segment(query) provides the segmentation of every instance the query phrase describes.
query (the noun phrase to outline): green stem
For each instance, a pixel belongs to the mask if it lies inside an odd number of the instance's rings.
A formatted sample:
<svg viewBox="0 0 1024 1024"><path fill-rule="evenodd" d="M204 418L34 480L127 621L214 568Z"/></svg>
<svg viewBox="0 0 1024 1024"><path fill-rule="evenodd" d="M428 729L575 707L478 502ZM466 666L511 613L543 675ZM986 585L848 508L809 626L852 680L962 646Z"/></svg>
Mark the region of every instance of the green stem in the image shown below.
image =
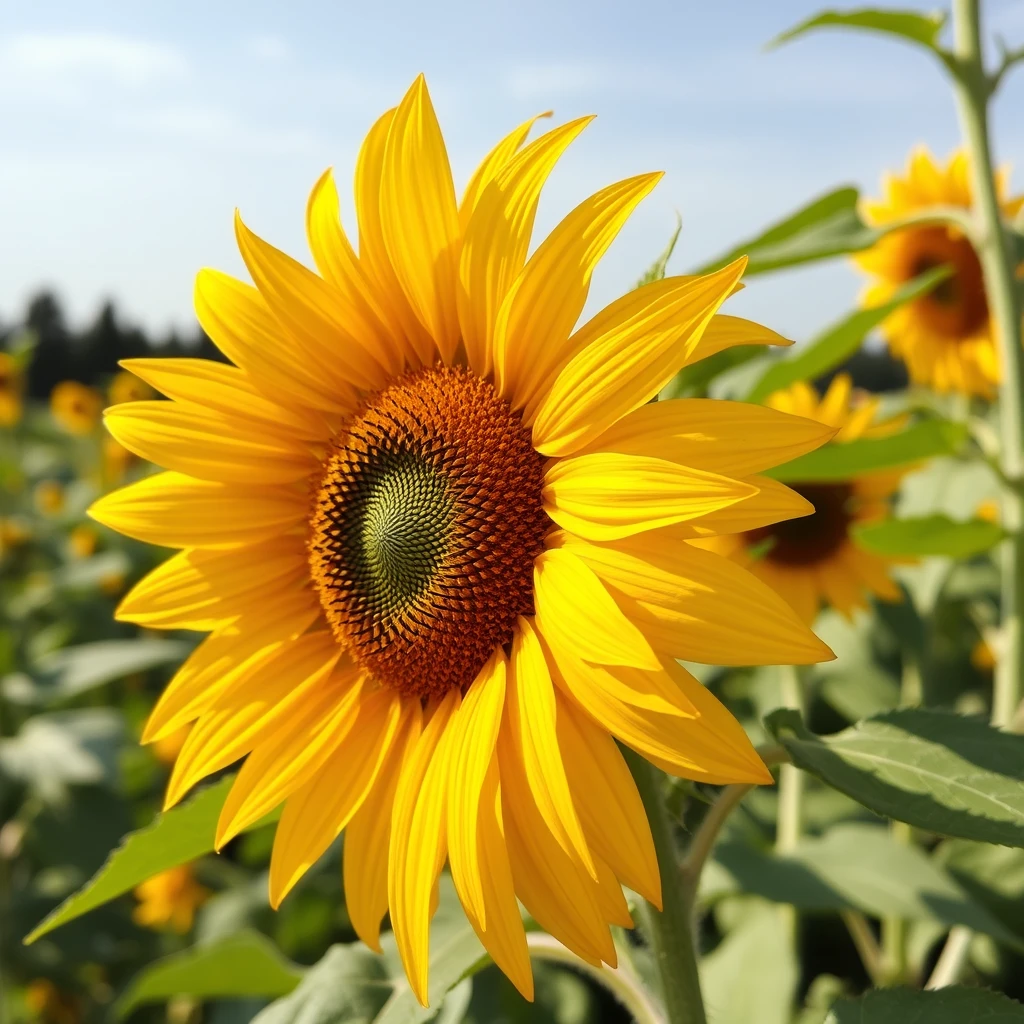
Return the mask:
<svg viewBox="0 0 1024 1024"><path fill-rule="evenodd" d="M995 184L988 121L988 104L993 82L985 71L981 40L979 0L953 0L953 48L951 60L959 116L971 174L975 224L973 236L983 274L1001 368L1000 404L1001 464L1003 477L1013 485L1003 488L1002 521L1008 535L1002 550L1002 650L995 676L992 721L998 726L1010 726L1020 703L1024 667L1021 622L1024 605L1024 511L1019 487L1024 477L1024 357L1021 334L1021 312L1014 282L1015 267L1010 242L1004 227Z"/></svg>
<svg viewBox="0 0 1024 1024"><path fill-rule="evenodd" d="M802 831L802 802L804 786L804 775L794 764L784 763L780 767L778 787L778 804L776 830L776 852L780 854L790 854L798 845ZM779 668L781 697L784 706L804 712L804 696L799 670L794 666L783 666Z"/></svg>
<svg viewBox="0 0 1024 1024"><path fill-rule="evenodd" d="M636 1024L664 1024L664 1019L660 1011L651 1001L639 980L622 968L596 967L583 960L567 949L558 941L545 933L531 932L526 937L531 958L570 966L591 978L610 992L630 1014Z"/></svg>
<svg viewBox="0 0 1024 1024"><path fill-rule="evenodd" d="M644 933L650 944L661 979L668 1024L707 1024L700 988L693 928L691 899L681 880L672 825L660 793L660 772L632 750L625 749L624 753L645 808L651 829L660 871L663 903L661 911L646 902L638 908Z"/></svg>

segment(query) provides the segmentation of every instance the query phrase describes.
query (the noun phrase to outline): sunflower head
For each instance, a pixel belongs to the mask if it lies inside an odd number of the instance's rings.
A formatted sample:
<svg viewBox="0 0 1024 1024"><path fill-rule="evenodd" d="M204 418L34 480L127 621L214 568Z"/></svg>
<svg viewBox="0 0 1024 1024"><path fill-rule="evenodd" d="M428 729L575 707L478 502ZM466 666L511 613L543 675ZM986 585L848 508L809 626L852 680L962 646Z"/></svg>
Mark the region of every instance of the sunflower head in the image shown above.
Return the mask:
<svg viewBox="0 0 1024 1024"><path fill-rule="evenodd" d="M10 427L15 425L21 418L23 401L23 378L17 362L11 354L0 350L0 426Z"/></svg>
<svg viewBox="0 0 1024 1024"><path fill-rule="evenodd" d="M887 234L873 247L854 256L855 262L875 279L866 291L863 300L872 306L888 301L899 287L931 269L947 265L952 273L926 294L893 312L883 327L891 351L906 362L911 379L939 391L991 397L1000 377L980 262L970 241L954 226L920 224ZM957 150L942 167L923 146L912 153L904 176L890 175L885 182L883 199L864 203L864 211L869 223L883 226L934 206L970 207L972 200L966 152ZM1001 171L996 182L1004 213L1011 218L1024 206L1024 196L1011 198L1007 194L1008 175Z"/></svg>
<svg viewBox="0 0 1024 1024"><path fill-rule="evenodd" d="M469 919L494 959L527 997L532 979L519 899L541 925L594 965L617 960L608 925L631 925L620 882L658 904L661 882L643 806L613 736L672 773L713 782L772 780L740 725L676 658L723 664L806 663L832 656L784 602L751 574L690 540L766 525L801 513L805 500L760 473L821 444L833 429L774 409L702 400L651 402L680 367L734 344L786 343L767 328L717 312L741 278L743 259L706 276L665 278L621 298L578 327L594 266L660 175L647 173L612 185L579 204L528 257L540 189L558 158L590 119L570 122L526 143L533 121L520 126L488 153L459 201L426 85L421 78L369 131L356 168L358 246L348 240L330 173L316 182L306 212L315 273L235 222L239 246L255 287L210 270L199 273L195 298L201 324L234 365L188 359L128 361L127 368L172 400L126 402L107 410L106 425L123 447L168 469L99 500L91 515L136 538L180 550L124 597L117 615L147 628L194 629L210 633L161 696L143 738L154 743L190 725L167 787L170 806L201 779L244 759L217 828L219 846L284 801L270 868L270 901L276 906L343 829L347 910L358 934L375 949L386 911L415 993L425 1004L431 895L445 861Z"/></svg>
<svg viewBox="0 0 1024 1024"><path fill-rule="evenodd" d="M853 532L856 525L885 518L903 472L886 471L862 475L845 481L793 483L789 486L806 501L806 512L802 516L758 527L733 537L718 537L707 543L714 549L729 553L785 597L806 622L813 623L821 606L827 603L848 618L872 596L891 601L900 601L902 593L889 574L890 561L859 546ZM877 421L879 400L854 392L848 375L835 376L826 393L820 398L812 386L802 381L766 399L771 407L828 424L836 430L834 441L840 443L890 433L903 423L900 417Z"/></svg>
<svg viewBox="0 0 1024 1024"><path fill-rule="evenodd" d="M98 425L103 405L102 395L94 389L75 381L64 381L57 384L51 393L50 402L51 413L56 422L70 434L82 436L91 433Z"/></svg>
<svg viewBox="0 0 1024 1024"><path fill-rule="evenodd" d="M133 912L133 920L138 924L157 930L168 929L184 935L192 926L196 910L208 899L211 893L195 879L193 868L190 864L184 864L156 874L139 885L134 891L138 903Z"/></svg>

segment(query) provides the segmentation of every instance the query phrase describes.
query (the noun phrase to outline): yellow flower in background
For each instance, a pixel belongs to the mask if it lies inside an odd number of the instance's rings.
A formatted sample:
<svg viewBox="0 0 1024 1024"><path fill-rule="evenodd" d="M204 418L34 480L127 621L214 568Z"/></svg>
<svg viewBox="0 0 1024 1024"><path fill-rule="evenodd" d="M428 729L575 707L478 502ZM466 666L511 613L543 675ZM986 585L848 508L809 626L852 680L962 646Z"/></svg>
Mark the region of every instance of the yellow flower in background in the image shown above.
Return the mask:
<svg viewBox="0 0 1024 1024"><path fill-rule="evenodd" d="M236 223L238 243L256 287L204 269L195 286L198 319L235 366L196 360L130 360L126 365L172 401L127 403L107 411L107 428L125 447L169 470L99 500L94 518L140 540L183 549L129 592L117 616L146 627L211 632L164 691L143 736L155 742L194 722L168 783L168 807L204 777L246 757L217 825L218 848L284 800L270 867L270 899L276 906L343 829L345 898L354 929L375 950L386 911L414 992L426 1004L432 893L446 858L466 915L497 963L529 999L533 980L517 897L543 927L592 964L617 962L608 924L632 925L619 882L660 903L659 871L644 810L615 738L673 774L713 783L772 780L738 722L675 658L721 664L808 663L832 656L780 598L742 567L684 540L804 513L805 500L757 474L821 444L833 430L762 406L699 400L648 403L681 366L735 344L783 340L759 325L715 313L739 282L744 260L701 278L666 278L624 296L575 331L596 262L661 175L645 174L610 186L578 205L526 259L541 187L559 157L590 119L571 122L524 146L532 121L512 132L484 159L458 204L443 139L422 77L367 135L356 170L358 255L342 229L331 173L317 181L307 207L307 230L317 275Z"/></svg>
<svg viewBox="0 0 1024 1024"><path fill-rule="evenodd" d="M892 561L859 547L851 532L854 525L884 519L890 512L890 499L907 469L866 474L847 481L790 484L791 488L808 501L808 515L773 524L767 523L731 537L716 537L701 544L731 555L786 599L806 623L813 623L822 604L829 604L846 617L867 604L868 594L889 601L901 601L903 593L888 573ZM875 422L879 399L853 394L849 376L837 375L821 399L811 385L801 382L768 398L770 407L836 427L835 443L842 443L891 432L899 421Z"/></svg>
<svg viewBox="0 0 1024 1024"><path fill-rule="evenodd" d="M906 363L911 380L939 391L991 397L999 381L999 366L980 263L971 244L956 227L935 224L910 227L888 234L874 246L852 258L877 280L863 294L866 306L886 303L900 286L932 268L949 264L954 272L929 293L901 307L886 320L883 330L891 352ZM966 153L958 150L943 168L923 146L911 155L905 177L890 175L885 181L885 198L863 204L868 223L882 226L933 206L970 207L972 201ZM1024 196L1007 197L1008 173L998 173L997 184L1004 214L1012 219L1024 205Z"/></svg>
<svg viewBox="0 0 1024 1024"><path fill-rule="evenodd" d="M24 999L27 1007L33 1015L33 1019L50 1024L76 1024L82 1017L80 1000L74 995L64 992L48 979L38 978L30 982L25 989Z"/></svg>
<svg viewBox="0 0 1024 1024"><path fill-rule="evenodd" d="M53 480L44 480L37 484L33 492L33 499L36 509L45 515L57 515L63 510L65 502L65 494L64 489L60 483Z"/></svg>
<svg viewBox="0 0 1024 1024"><path fill-rule="evenodd" d="M122 370L113 377L109 385L107 393L109 405L117 405L125 402L146 400L155 397L155 393L150 386L130 372Z"/></svg>
<svg viewBox="0 0 1024 1024"><path fill-rule="evenodd" d="M90 525L82 524L75 527L71 532L68 539L69 547L73 556L77 558L87 558L95 552L98 539L96 531Z"/></svg>
<svg viewBox="0 0 1024 1024"><path fill-rule="evenodd" d="M75 381L63 381L54 387L50 400L51 413L59 425L68 432L75 435L85 435L91 433L98 424L103 405L102 395L94 389Z"/></svg>
<svg viewBox="0 0 1024 1024"><path fill-rule="evenodd" d="M15 359L9 353L0 351L0 426L9 427L18 423L22 415L23 401L23 379Z"/></svg>
<svg viewBox="0 0 1024 1024"><path fill-rule="evenodd" d="M192 926L196 910L210 897L210 891L195 880L193 869L190 864L184 864L160 873L148 879L135 888L134 893L139 902L132 914L133 920L140 925L157 930L168 928L181 934L188 932Z"/></svg>
<svg viewBox="0 0 1024 1024"><path fill-rule="evenodd" d="M121 482L130 467L139 461L137 456L122 445L114 437L103 437L102 450L103 480L110 486Z"/></svg>
<svg viewBox="0 0 1024 1024"><path fill-rule="evenodd" d="M17 518L11 517L2 517L0 521L0 555L12 550L26 543L31 538L31 531L27 524Z"/></svg>

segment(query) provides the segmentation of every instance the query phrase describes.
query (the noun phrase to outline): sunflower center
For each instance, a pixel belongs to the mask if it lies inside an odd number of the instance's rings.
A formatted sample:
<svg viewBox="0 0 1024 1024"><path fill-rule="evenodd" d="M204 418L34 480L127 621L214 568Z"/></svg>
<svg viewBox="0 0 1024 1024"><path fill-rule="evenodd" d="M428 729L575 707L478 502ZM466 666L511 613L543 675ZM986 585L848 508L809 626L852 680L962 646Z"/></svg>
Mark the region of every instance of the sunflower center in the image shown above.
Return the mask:
<svg viewBox="0 0 1024 1024"><path fill-rule="evenodd" d="M793 567L815 565L835 554L847 538L849 526L853 519L851 509L852 487L847 483L816 484L789 484L789 486L812 504L816 510L811 514L750 531L746 534L747 548L764 547L764 558L778 564Z"/></svg>
<svg viewBox="0 0 1024 1024"><path fill-rule="evenodd" d="M945 229L930 228L921 230L918 234L916 250L910 262L908 278L912 278L940 266L949 265L953 272L938 284L926 295L915 301L915 305L924 320L936 331L957 340L965 339L984 329L989 319L989 313L980 263L973 247L967 239L951 234Z"/></svg>
<svg viewBox="0 0 1024 1024"><path fill-rule="evenodd" d="M381 681L411 695L426 697L469 685L497 646L509 643L517 616L533 614L532 567L551 525L541 501L543 459L532 447L529 430L487 382L463 369L437 366L407 373L369 397L334 439L324 462L311 513L308 553L311 572L326 617L338 641Z"/></svg>

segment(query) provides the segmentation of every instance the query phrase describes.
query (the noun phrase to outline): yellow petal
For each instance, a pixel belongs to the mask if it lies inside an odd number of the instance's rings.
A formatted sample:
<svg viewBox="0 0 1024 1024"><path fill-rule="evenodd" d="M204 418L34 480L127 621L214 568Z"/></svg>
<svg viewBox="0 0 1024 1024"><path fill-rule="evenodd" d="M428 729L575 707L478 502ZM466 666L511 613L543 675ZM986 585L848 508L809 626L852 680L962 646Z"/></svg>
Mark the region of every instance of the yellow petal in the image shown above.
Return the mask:
<svg viewBox="0 0 1024 1024"><path fill-rule="evenodd" d="M313 777L288 797L275 834L269 874L269 898L271 906L276 909L287 894L348 824L370 791L402 725L402 701L396 690L382 689L360 700L344 740Z"/></svg>
<svg viewBox="0 0 1024 1024"><path fill-rule="evenodd" d="M670 278L648 284L629 297L620 316L611 316L605 327L561 371L539 406L533 425L534 446L544 455L561 456L577 451L625 415L650 401L670 380L694 348L709 321L738 281L747 263L745 256L715 273L693 279Z"/></svg>
<svg viewBox="0 0 1024 1024"><path fill-rule="evenodd" d="M205 359L178 358L122 359L120 365L152 386L156 390L177 402L196 406L207 411L222 413L230 418L253 422L261 433L280 434L287 440L292 434L304 438L321 438L327 433L323 419L297 402L280 404L267 398L253 385L245 371L233 366Z"/></svg>
<svg viewBox="0 0 1024 1024"><path fill-rule="evenodd" d="M558 740L564 755L572 791L590 845L623 882L657 907L661 907L661 882L656 854L646 813L628 768L612 737L558 692Z"/></svg>
<svg viewBox="0 0 1024 1024"><path fill-rule="evenodd" d="M381 921L388 907L388 867L392 812L397 784L422 731L422 714L418 700L408 701L408 721L403 733L395 742L389 755L381 769L375 784L354 816L346 831L343 855L343 872L346 907L353 928L362 941L377 952L381 952L379 937Z"/></svg>
<svg viewBox="0 0 1024 1024"><path fill-rule="evenodd" d="M605 188L575 208L536 250L504 299L495 327L494 340L495 379L498 390L516 409L528 406L543 395L541 390L568 358L567 340L586 302L593 269L637 205L651 191L661 177L661 173L641 175Z"/></svg>
<svg viewBox="0 0 1024 1024"><path fill-rule="evenodd" d="M388 376L399 374L410 352L406 351L403 337L396 335L389 326L387 314L380 308L373 284L347 237L340 220L339 199L332 172L329 168L317 182L312 191L307 205L306 218L307 237L316 266L323 278L333 286L345 310L349 329L360 338L366 339L367 347L376 354Z"/></svg>
<svg viewBox="0 0 1024 1024"><path fill-rule="evenodd" d="M388 254L382 227L381 183L386 143L397 110L393 109L386 112L375 122L363 143L358 157L355 178L355 191L360 261L374 286L378 306L387 318L394 336L402 338L423 363L429 364L434 360L435 346L433 340L413 310L401 286Z"/></svg>
<svg viewBox="0 0 1024 1024"><path fill-rule="evenodd" d="M509 676L508 712L511 731L533 799L548 828L568 855L577 859L594 880L598 880L597 871L576 810L558 740L556 699L544 652L529 620L519 617L513 642Z"/></svg>
<svg viewBox="0 0 1024 1024"><path fill-rule="evenodd" d="M793 345L791 341L762 325L742 318L723 314L718 314L712 318L696 345L688 355L685 365L691 365L727 348L746 345L767 345L786 346Z"/></svg>
<svg viewBox="0 0 1024 1024"><path fill-rule="evenodd" d="M373 348L373 339L359 336L350 330L345 306L337 292L320 277L252 232L236 212L235 229L239 249L256 286L276 319L300 346L302 357L311 363L342 395L351 395L354 389L377 389L386 381L385 362Z"/></svg>
<svg viewBox="0 0 1024 1024"><path fill-rule="evenodd" d="M623 417L588 444L580 453L605 452L655 457L731 477L744 477L786 462L818 447L832 437L833 429L814 420L788 415L766 407L743 402L694 398L654 402L644 405Z"/></svg>
<svg viewBox="0 0 1024 1024"><path fill-rule="evenodd" d="M329 675L319 677L317 683L306 691L302 700L288 701L287 713L278 712L276 728L262 735L240 770L222 808L216 829L215 846L217 850L275 808L322 769L326 762L344 741L357 721L358 712L366 693L366 676L355 665L345 663L336 666Z"/></svg>
<svg viewBox="0 0 1024 1024"><path fill-rule="evenodd" d="M477 198L475 211L466 225L460 263L459 318L469 363L481 376L490 373L492 366L493 331L498 311L509 289L525 263L541 190L558 158L592 118L582 118L545 134L508 162Z"/></svg>
<svg viewBox="0 0 1024 1024"><path fill-rule="evenodd" d="M223 414L207 412L193 406L164 401L141 401L118 404L105 412L105 425L116 440L130 451L160 466L203 479L228 482L288 483L305 478L316 469L316 460L304 446L261 431L252 425Z"/></svg>
<svg viewBox="0 0 1024 1024"><path fill-rule="evenodd" d="M500 968L510 977L525 997L532 1000L532 972L523 924L516 900L504 837L500 803L501 798L495 747L504 704L506 669L505 656L499 647L471 685L460 708L450 723L452 747L447 819L448 853L453 881L473 928Z"/></svg>
<svg viewBox="0 0 1024 1024"><path fill-rule="evenodd" d="M174 766L165 797L165 810L177 803L192 786L203 778L232 764L250 752L260 740L276 729L321 687L343 653L328 632L319 632L294 640L279 643L266 655L251 662L248 671L230 673L231 682L192 728Z"/></svg>
<svg viewBox="0 0 1024 1024"><path fill-rule="evenodd" d="M647 534L605 545L570 542L568 546L613 590L613 595L628 598L618 604L661 653L700 663L723 665L803 664L832 659L831 652L774 592L737 563L718 554L685 543L669 549L656 535Z"/></svg>
<svg viewBox="0 0 1024 1024"><path fill-rule="evenodd" d="M307 574L302 537L284 537L252 547L241 547L228 550L185 550L173 556L146 576L124 597L115 614L116 618L154 629L175 629L212 630L256 606L272 603L281 592L302 587Z"/></svg>
<svg viewBox="0 0 1024 1024"><path fill-rule="evenodd" d="M549 549L536 558L534 569L534 591L537 627L544 636L558 636L581 658L598 664L631 666L643 669L658 669L660 663L639 630L625 618L596 575L577 556L565 549Z"/></svg>
<svg viewBox="0 0 1024 1024"><path fill-rule="evenodd" d="M451 756L448 725L460 702L459 690L452 688L437 707L422 733L398 784L392 818L388 872L388 895L394 936L412 990L421 1004L427 1006L429 978L429 924L431 912L431 896L446 856L446 802Z"/></svg>
<svg viewBox="0 0 1024 1024"><path fill-rule="evenodd" d="M303 522L307 513L308 499L302 491L271 485L234 485L200 480L174 472L164 472L145 478L101 498L89 508L88 513L93 519L121 533L147 543L171 547L216 547L255 543L292 529Z"/></svg>
<svg viewBox="0 0 1024 1024"><path fill-rule="evenodd" d="M705 537L739 533L789 519L813 514L814 506L794 490L768 477L752 476L745 481L757 489L756 493L734 504L710 513L700 518L669 527L664 533L667 542L671 543L670 536L687 537Z"/></svg>
<svg viewBox="0 0 1024 1024"><path fill-rule="evenodd" d="M419 76L399 105L390 126L384 151L380 191L381 230L391 264L410 304L437 345L444 360L450 363L460 339L456 299L456 286L460 232L453 180L445 146L423 75Z"/></svg>
<svg viewBox="0 0 1024 1024"><path fill-rule="evenodd" d="M464 232L481 196L492 181L519 150L537 120L553 116L551 111L547 111L524 122L497 143L477 167L466 188L459 206L460 229Z"/></svg>
<svg viewBox="0 0 1024 1024"><path fill-rule="evenodd" d="M352 407L352 396L334 387L331 379L319 373L316 367L303 357L301 348L280 325L255 287L207 267L198 273L195 284L194 303L198 319L204 330L227 357L250 376L252 383L271 399L282 393L289 395L289 405L295 409L310 408L310 418L317 419L311 410L321 410L330 414L341 414Z"/></svg>
<svg viewBox="0 0 1024 1024"><path fill-rule="evenodd" d="M751 484L655 458L608 453L594 453L554 461L547 466L542 494L546 512L562 528L593 540L610 540L700 517L733 504L757 492Z"/></svg>

